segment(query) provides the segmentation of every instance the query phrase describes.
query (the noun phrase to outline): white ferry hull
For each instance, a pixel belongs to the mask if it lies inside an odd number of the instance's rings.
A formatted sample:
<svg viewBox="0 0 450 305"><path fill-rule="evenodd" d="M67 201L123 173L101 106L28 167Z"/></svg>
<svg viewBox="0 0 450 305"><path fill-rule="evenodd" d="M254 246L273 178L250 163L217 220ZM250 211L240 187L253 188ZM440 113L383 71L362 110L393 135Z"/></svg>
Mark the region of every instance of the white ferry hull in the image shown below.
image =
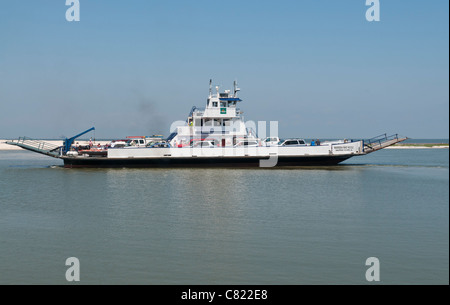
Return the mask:
<svg viewBox="0 0 450 305"><path fill-rule="evenodd" d="M230 167L234 168L253 167L288 167L334 165L338 164L354 156L364 154L362 141L343 144L297 147L260 147L238 148L161 148L157 149L135 148L109 149L107 157L63 157L65 167L71 168L78 167L162 167L166 168L175 167Z"/></svg>
<svg viewBox="0 0 450 305"><path fill-rule="evenodd" d="M86 158L64 158L64 167L69 168L197 168L273 168L271 167L261 167L261 160L266 160L258 157L228 157L216 158L212 157L186 158L132 158L128 159L120 158L102 158L88 157ZM315 166L329 166L336 165L344 161L354 155L341 155L343 156L287 157L279 157L277 163L272 167L292 167Z"/></svg>

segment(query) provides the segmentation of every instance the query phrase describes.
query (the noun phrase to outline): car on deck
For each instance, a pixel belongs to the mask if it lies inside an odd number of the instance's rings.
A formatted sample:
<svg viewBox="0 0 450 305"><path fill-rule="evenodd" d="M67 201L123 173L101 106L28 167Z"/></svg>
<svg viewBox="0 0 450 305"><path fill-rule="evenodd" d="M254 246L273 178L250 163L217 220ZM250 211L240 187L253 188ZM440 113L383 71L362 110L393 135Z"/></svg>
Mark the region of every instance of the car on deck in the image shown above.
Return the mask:
<svg viewBox="0 0 450 305"><path fill-rule="evenodd" d="M282 141L279 145L279 146L286 147L296 147L307 146L306 141L303 139L289 139Z"/></svg>

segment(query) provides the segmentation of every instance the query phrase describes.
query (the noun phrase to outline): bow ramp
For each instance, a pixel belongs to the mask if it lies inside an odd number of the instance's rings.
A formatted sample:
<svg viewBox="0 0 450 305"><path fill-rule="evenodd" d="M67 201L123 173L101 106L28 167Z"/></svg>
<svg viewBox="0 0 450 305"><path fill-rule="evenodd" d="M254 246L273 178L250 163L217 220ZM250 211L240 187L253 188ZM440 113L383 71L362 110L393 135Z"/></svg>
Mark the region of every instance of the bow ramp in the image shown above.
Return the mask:
<svg viewBox="0 0 450 305"><path fill-rule="evenodd" d="M60 157L60 150L61 146L38 140L31 139L31 138L22 137L17 140L9 141L5 143L7 144L17 146L27 150L42 154L53 157L58 158Z"/></svg>
<svg viewBox="0 0 450 305"><path fill-rule="evenodd" d="M60 158L68 152L70 151L72 145L76 139L85 134L96 129L93 127L73 137L69 138L65 138L62 146L60 146L43 141L31 139L31 138L22 137L17 140L6 142L6 144L18 146L24 149L56 158Z"/></svg>
<svg viewBox="0 0 450 305"><path fill-rule="evenodd" d="M364 140L364 152L367 154L372 152L377 151L382 149L393 145L404 141L408 139L407 137L401 137L397 134L389 136L386 135L388 134L384 134L367 140Z"/></svg>

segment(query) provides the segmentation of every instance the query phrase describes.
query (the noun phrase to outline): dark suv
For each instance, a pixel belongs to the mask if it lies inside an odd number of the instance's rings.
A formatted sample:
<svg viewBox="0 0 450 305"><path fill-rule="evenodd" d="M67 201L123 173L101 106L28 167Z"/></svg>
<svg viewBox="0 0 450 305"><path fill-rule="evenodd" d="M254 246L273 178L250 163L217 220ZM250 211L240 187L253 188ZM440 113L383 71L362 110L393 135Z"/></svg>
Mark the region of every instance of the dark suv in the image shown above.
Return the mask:
<svg viewBox="0 0 450 305"><path fill-rule="evenodd" d="M305 146L307 146L306 141L302 139L288 139L284 141L278 146L292 147Z"/></svg>

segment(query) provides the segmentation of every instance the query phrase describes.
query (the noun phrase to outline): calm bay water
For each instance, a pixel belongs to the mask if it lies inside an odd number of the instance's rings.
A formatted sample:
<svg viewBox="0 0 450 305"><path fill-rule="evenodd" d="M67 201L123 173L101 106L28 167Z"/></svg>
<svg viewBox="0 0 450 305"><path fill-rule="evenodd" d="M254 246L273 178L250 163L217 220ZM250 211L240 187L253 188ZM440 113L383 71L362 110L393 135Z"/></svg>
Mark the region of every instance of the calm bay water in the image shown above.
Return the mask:
<svg viewBox="0 0 450 305"><path fill-rule="evenodd" d="M191 169L63 169L59 160L26 152L0 151L0 284L65 284L66 258L75 256L81 260L81 284L365 284L366 258L375 256L381 261L381 284L449 284L449 149L419 149L414 150L384 150L367 156L350 159L340 166L289 170Z"/></svg>

